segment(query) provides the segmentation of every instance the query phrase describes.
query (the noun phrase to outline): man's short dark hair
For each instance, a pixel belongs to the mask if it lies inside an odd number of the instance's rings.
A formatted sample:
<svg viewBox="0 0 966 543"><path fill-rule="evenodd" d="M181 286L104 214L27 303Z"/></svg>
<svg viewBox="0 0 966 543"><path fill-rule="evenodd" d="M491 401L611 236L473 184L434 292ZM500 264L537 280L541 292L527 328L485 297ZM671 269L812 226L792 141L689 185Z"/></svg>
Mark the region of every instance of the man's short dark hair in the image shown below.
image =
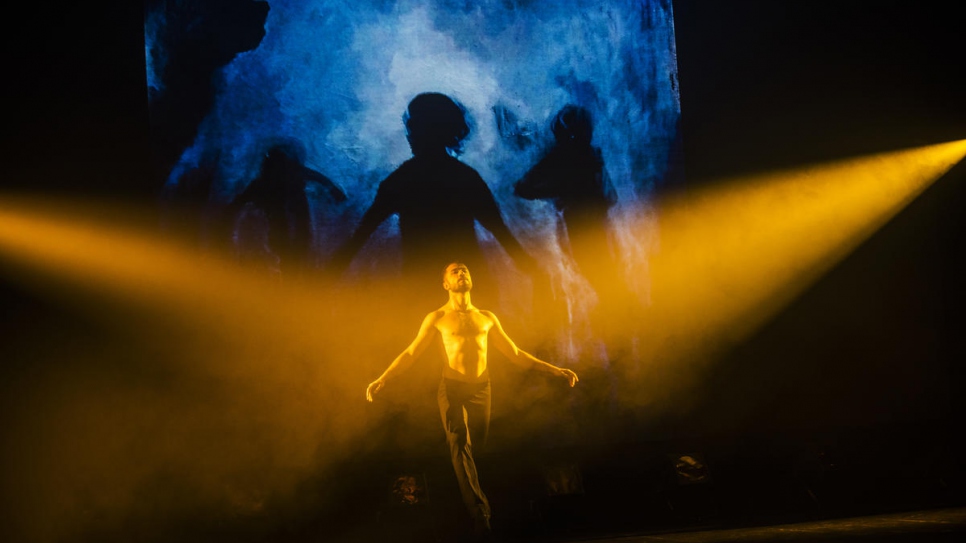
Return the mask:
<svg viewBox="0 0 966 543"><path fill-rule="evenodd" d="M464 263L463 262L458 260L456 260L449 262L442 270L442 278L445 280L447 272L450 266L454 265L454 264L466 267L467 267L468 270L468 266Z"/></svg>

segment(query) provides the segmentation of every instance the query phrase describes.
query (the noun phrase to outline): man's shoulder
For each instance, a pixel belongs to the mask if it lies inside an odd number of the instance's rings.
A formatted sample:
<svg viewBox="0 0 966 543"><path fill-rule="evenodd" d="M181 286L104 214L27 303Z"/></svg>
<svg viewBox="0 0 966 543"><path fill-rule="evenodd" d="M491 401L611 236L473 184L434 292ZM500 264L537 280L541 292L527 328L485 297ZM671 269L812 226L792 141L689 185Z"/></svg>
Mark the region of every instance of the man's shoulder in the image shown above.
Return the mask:
<svg viewBox="0 0 966 543"><path fill-rule="evenodd" d="M446 312L445 306L440 308L432 311L427 314L424 320L426 321L435 322L444 317Z"/></svg>
<svg viewBox="0 0 966 543"><path fill-rule="evenodd" d="M424 326L428 326L437 330L443 331L451 325L447 323L453 319L453 312L444 306L427 314L424 320Z"/></svg>
<svg viewBox="0 0 966 543"><path fill-rule="evenodd" d="M496 316L492 311L481 309L477 311L483 316L495 322L499 322L497 317Z"/></svg>

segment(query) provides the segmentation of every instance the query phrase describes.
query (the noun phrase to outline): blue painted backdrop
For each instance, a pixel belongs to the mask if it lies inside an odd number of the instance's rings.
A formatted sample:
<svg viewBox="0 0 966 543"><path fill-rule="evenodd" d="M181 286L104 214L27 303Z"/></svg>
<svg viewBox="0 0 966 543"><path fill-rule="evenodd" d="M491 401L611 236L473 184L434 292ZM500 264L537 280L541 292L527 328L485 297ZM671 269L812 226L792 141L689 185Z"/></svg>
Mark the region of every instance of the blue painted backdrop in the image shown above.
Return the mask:
<svg viewBox="0 0 966 543"><path fill-rule="evenodd" d="M672 19L669 0L618 1L560 0L552 2L495 0L474 1L418 0L381 1L271 0L263 39L256 49L239 54L222 71L214 104L175 173L217 150L219 173L214 198L229 200L255 175L267 144L287 137L304 143L307 163L335 181L360 208L368 205L380 180L410 156L400 116L411 98L422 91L440 91L459 99L472 116L474 130L466 145L463 160L477 169L501 199L507 196L505 189L532 165L552 139L547 126L550 118L567 102L587 107L595 117L595 144L601 147L608 172L623 200L643 195L663 177L679 115ZM515 125L498 130L495 111L502 111ZM149 85L163 89L164 83L149 69ZM163 14L149 14L149 24L163 24ZM148 48L153 47L148 27Z"/></svg>

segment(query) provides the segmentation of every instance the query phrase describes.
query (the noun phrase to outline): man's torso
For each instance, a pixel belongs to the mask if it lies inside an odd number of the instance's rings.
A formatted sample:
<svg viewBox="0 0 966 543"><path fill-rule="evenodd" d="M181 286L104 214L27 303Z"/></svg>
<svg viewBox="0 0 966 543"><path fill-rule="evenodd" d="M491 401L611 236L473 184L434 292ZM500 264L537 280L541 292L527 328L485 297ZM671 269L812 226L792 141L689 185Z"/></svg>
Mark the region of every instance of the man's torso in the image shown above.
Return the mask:
<svg viewBox="0 0 966 543"><path fill-rule="evenodd" d="M444 376L450 378L463 381L474 382L482 381L488 379L487 366L487 335L495 321L486 313L474 308L466 311L461 311L448 309L440 310L442 314L434 324L440 335L447 360L447 365L444 369Z"/></svg>

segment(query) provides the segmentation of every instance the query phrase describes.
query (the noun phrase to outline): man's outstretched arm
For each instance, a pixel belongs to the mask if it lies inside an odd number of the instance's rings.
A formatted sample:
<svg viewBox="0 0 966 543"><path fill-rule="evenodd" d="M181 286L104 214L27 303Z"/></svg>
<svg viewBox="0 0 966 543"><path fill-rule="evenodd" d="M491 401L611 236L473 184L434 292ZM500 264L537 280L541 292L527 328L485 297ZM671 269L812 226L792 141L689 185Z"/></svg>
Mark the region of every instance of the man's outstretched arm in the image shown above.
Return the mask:
<svg viewBox="0 0 966 543"><path fill-rule="evenodd" d="M495 348L505 355L513 363L527 369L533 369L566 379L572 388L579 380L575 372L569 369L558 367L543 361L518 348L505 332L496 316L487 310L481 312L491 318L494 324L490 331L489 340Z"/></svg>
<svg viewBox="0 0 966 543"><path fill-rule="evenodd" d="M424 318L416 337L408 347L399 355L395 359L383 373L380 377L368 385L365 398L372 403L374 395L378 393L389 379L407 370L432 341L436 331L435 324L438 318L438 312L432 312Z"/></svg>

